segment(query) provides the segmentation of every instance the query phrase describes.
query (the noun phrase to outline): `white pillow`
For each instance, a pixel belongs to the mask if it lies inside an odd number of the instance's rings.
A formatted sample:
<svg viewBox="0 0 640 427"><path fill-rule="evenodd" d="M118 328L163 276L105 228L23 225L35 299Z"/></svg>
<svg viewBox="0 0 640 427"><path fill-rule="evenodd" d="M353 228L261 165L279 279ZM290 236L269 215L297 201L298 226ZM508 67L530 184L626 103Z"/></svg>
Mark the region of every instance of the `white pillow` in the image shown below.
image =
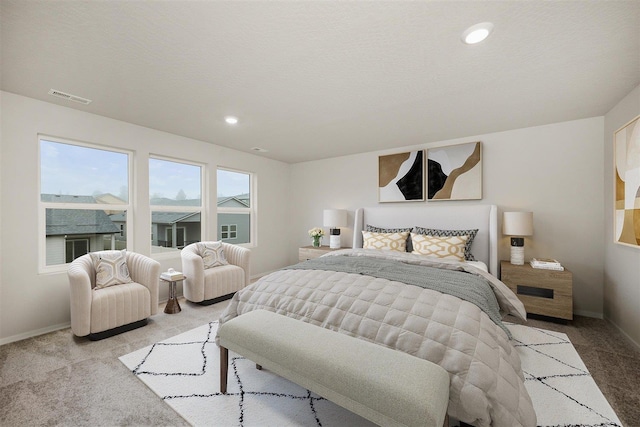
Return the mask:
<svg viewBox="0 0 640 427"><path fill-rule="evenodd" d="M443 259L451 259L459 261L465 261L465 249L468 238L466 235L453 236L445 237L433 236L411 233L411 237L413 248L412 253Z"/></svg>
<svg viewBox="0 0 640 427"><path fill-rule="evenodd" d="M198 252L203 259L205 269L211 268L224 265L228 265L228 262L225 257L222 243L222 241L215 242L197 243Z"/></svg>
<svg viewBox="0 0 640 427"><path fill-rule="evenodd" d="M115 285L130 283L132 282L126 262L126 250L109 250L90 254L96 273L96 278L95 289L100 289Z"/></svg>
<svg viewBox="0 0 640 427"><path fill-rule="evenodd" d="M373 249L406 252L406 243L409 232L382 233L362 231L363 239L363 249Z"/></svg>

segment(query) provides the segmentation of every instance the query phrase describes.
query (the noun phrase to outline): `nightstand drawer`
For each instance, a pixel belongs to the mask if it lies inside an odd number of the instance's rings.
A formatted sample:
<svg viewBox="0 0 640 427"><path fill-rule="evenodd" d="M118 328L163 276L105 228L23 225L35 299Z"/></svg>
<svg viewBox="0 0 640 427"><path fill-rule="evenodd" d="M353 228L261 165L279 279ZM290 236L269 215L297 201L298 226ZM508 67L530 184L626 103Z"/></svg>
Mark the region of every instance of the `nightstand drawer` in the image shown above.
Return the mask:
<svg viewBox="0 0 640 427"><path fill-rule="evenodd" d="M501 261L501 279L518 297L523 303L528 313L541 315L569 320L573 319L572 278L572 273L566 270L560 271L531 268L530 264L520 265L513 265L507 261Z"/></svg>

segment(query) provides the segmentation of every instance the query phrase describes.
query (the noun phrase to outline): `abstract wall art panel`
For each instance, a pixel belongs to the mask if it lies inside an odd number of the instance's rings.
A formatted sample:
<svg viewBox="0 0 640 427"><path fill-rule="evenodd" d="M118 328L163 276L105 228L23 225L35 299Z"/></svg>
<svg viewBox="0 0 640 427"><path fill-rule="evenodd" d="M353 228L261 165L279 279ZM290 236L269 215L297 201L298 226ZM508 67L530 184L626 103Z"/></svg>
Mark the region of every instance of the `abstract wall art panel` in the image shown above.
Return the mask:
<svg viewBox="0 0 640 427"><path fill-rule="evenodd" d="M614 235L614 239L617 243L634 247L640 247L640 115L614 133Z"/></svg>
<svg viewBox="0 0 640 427"><path fill-rule="evenodd" d="M432 201L445 200L473 200L482 198L482 172L481 141L463 144L427 149L427 188L428 200Z"/></svg>
<svg viewBox="0 0 640 427"><path fill-rule="evenodd" d="M379 179L378 188L379 202L395 202L418 201L424 201L424 154L423 150L422 150L379 156Z"/></svg>

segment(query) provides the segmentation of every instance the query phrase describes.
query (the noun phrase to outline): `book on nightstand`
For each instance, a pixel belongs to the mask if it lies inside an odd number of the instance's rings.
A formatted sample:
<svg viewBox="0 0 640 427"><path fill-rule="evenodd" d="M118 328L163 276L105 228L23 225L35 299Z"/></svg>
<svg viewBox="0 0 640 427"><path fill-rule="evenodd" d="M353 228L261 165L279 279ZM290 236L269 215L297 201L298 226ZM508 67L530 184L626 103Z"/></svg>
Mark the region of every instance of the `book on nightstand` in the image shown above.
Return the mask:
<svg viewBox="0 0 640 427"><path fill-rule="evenodd" d="M564 268L559 261L549 258L531 258L530 264L533 268L546 269L560 271L564 271Z"/></svg>

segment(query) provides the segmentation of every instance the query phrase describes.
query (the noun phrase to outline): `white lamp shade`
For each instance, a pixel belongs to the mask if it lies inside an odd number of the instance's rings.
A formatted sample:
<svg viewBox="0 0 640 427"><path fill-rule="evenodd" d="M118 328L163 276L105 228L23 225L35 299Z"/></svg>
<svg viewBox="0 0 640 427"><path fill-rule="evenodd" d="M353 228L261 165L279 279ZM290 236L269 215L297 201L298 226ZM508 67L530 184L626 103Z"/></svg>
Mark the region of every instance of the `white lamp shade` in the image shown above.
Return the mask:
<svg viewBox="0 0 640 427"><path fill-rule="evenodd" d="M347 227L347 211L340 209L329 209L323 211L323 225L330 228Z"/></svg>
<svg viewBox="0 0 640 427"><path fill-rule="evenodd" d="M504 212L503 217L503 234L511 236L531 236L533 233L533 212Z"/></svg>

